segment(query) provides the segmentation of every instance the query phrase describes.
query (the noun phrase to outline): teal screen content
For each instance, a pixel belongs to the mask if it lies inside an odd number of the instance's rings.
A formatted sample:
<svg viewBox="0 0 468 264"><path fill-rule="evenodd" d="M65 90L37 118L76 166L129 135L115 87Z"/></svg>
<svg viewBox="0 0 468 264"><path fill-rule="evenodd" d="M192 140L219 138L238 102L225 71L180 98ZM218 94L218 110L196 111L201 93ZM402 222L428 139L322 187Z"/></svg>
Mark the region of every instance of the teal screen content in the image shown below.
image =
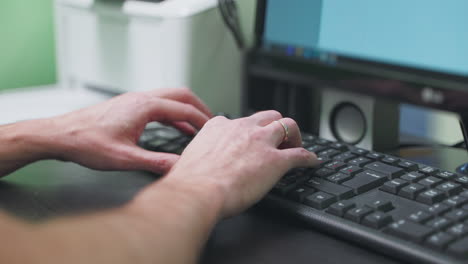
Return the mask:
<svg viewBox="0 0 468 264"><path fill-rule="evenodd" d="M390 1L360 0L347 1L337 0L269 0L267 4L265 23L264 43L316 49L345 56L398 65L459 75L468 76L468 0L450 0L446 1L434 0L394 0Z"/></svg>

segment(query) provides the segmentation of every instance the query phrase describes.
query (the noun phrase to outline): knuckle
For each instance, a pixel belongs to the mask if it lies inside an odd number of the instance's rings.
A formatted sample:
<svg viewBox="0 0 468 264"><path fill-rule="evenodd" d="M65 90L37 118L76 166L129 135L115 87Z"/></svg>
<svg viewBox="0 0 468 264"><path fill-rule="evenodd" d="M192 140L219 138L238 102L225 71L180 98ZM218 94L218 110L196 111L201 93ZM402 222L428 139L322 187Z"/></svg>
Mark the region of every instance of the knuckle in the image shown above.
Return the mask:
<svg viewBox="0 0 468 264"><path fill-rule="evenodd" d="M268 113L269 114L277 119L281 119L282 118L282 114L279 111L275 110L269 110L267 111Z"/></svg>
<svg viewBox="0 0 468 264"><path fill-rule="evenodd" d="M192 90L186 87L183 87L178 89L180 94L183 98L188 98L193 97L194 94Z"/></svg>
<svg viewBox="0 0 468 264"><path fill-rule="evenodd" d="M153 164L154 169L160 172L164 173L168 171L169 171L173 164L173 163L171 160L167 159L156 159L158 160L154 160L152 166Z"/></svg>
<svg viewBox="0 0 468 264"><path fill-rule="evenodd" d="M181 87L177 88L180 92L190 94L192 94L192 90L190 88L186 87Z"/></svg>
<svg viewBox="0 0 468 264"><path fill-rule="evenodd" d="M277 149L275 148L273 148L267 151L267 152L270 157L271 157L272 161L276 161L282 158L281 152Z"/></svg>
<svg viewBox="0 0 468 264"><path fill-rule="evenodd" d="M183 103L182 102L185 113L185 115L189 116L194 114L197 113L198 110L192 105L188 103Z"/></svg>
<svg viewBox="0 0 468 264"><path fill-rule="evenodd" d="M280 150L274 148L270 148L263 153L262 158L263 159L269 164L280 164L284 162L288 158L284 156Z"/></svg>
<svg viewBox="0 0 468 264"><path fill-rule="evenodd" d="M306 159L308 159L312 157L316 157L316 155L314 153L310 152L307 150L303 148L299 148L298 151L298 155L303 158Z"/></svg>
<svg viewBox="0 0 468 264"><path fill-rule="evenodd" d="M131 100L132 102L133 103L137 105L145 105L153 103L148 99L151 98L145 95L147 94L140 92L130 92L126 94Z"/></svg>
<svg viewBox="0 0 468 264"><path fill-rule="evenodd" d="M263 131L259 129L257 129L253 130L250 134L250 138L255 141L258 141L265 137L265 136Z"/></svg>
<svg viewBox="0 0 468 264"><path fill-rule="evenodd" d="M285 120L284 121L288 123L288 125L293 126L297 126L297 123L294 119L287 117L283 119Z"/></svg>
<svg viewBox="0 0 468 264"><path fill-rule="evenodd" d="M310 164L312 161L317 159L315 153L310 152L304 149L299 149L299 150L297 153L296 162L300 163L301 164Z"/></svg>
<svg viewBox="0 0 468 264"><path fill-rule="evenodd" d="M226 117L222 116L216 116L214 117L209 120L208 119L207 125L211 125L221 123L226 121L227 119Z"/></svg>

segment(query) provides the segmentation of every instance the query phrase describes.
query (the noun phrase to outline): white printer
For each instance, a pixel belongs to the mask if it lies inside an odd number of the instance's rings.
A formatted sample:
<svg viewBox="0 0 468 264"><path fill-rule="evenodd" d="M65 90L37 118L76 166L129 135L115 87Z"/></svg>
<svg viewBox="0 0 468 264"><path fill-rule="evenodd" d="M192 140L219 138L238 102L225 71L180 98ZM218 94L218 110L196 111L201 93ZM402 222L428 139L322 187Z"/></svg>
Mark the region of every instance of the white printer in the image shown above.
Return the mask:
<svg viewBox="0 0 468 264"><path fill-rule="evenodd" d="M235 115L240 115L241 71L241 54L229 32L226 28L217 7L217 0L149 0L145 1L129 0L55 0L58 73L59 85L68 89L85 89L90 88L119 93L121 92L165 88L189 87L207 103L214 112L225 112Z"/></svg>

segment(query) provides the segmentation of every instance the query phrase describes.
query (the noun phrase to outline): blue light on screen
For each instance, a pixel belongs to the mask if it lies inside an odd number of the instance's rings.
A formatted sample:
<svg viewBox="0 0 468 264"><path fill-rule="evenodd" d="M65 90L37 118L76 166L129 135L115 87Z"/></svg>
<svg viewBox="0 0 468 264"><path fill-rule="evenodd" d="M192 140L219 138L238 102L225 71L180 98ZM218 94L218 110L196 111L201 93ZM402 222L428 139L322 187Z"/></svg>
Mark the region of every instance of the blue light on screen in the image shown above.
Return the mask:
<svg viewBox="0 0 468 264"><path fill-rule="evenodd" d="M354 57L401 65L464 75L468 75L468 0L449 0L445 1L435 0L394 0L390 1L364 0L343 1L339 0L268 0L265 28L265 42L270 43L301 46L307 48L312 48Z"/></svg>

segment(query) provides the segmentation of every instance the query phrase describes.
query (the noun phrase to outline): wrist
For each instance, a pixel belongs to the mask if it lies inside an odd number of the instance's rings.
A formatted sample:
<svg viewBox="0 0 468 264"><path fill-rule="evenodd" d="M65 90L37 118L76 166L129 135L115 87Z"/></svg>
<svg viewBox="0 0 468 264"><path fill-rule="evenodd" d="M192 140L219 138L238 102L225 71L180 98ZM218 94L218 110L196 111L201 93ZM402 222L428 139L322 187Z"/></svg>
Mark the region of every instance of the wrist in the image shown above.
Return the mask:
<svg viewBox="0 0 468 264"><path fill-rule="evenodd" d="M191 212L204 217L204 222L217 222L221 217L221 212L223 201L218 197L221 197L219 188L205 184L189 184L174 180L175 175L168 174L161 179L149 186L137 195L130 205L144 214L151 214L155 205L161 206L163 201L164 203L171 202L162 206L168 206L167 210L177 210L191 213Z"/></svg>
<svg viewBox="0 0 468 264"><path fill-rule="evenodd" d="M178 259L178 261L169 261L173 263L195 263L214 226L218 220L221 207L221 203L214 199L208 199L206 195L210 191L205 189L205 193L201 193L201 189L187 187L168 180L173 175L169 175L149 186L137 195L133 201L126 205L123 209L125 213L132 221L133 230L143 240L145 245L153 245L157 244L161 237L170 236L165 238L164 248L177 248L185 253L175 256L171 254L170 258Z"/></svg>
<svg viewBox="0 0 468 264"><path fill-rule="evenodd" d="M38 119L34 120L24 121L8 125L2 127L0 134L2 143L10 147L5 149L9 151L11 159L17 161L32 162L43 159L58 158L60 152L57 147L57 135L59 130L55 128L55 122L50 119Z"/></svg>

